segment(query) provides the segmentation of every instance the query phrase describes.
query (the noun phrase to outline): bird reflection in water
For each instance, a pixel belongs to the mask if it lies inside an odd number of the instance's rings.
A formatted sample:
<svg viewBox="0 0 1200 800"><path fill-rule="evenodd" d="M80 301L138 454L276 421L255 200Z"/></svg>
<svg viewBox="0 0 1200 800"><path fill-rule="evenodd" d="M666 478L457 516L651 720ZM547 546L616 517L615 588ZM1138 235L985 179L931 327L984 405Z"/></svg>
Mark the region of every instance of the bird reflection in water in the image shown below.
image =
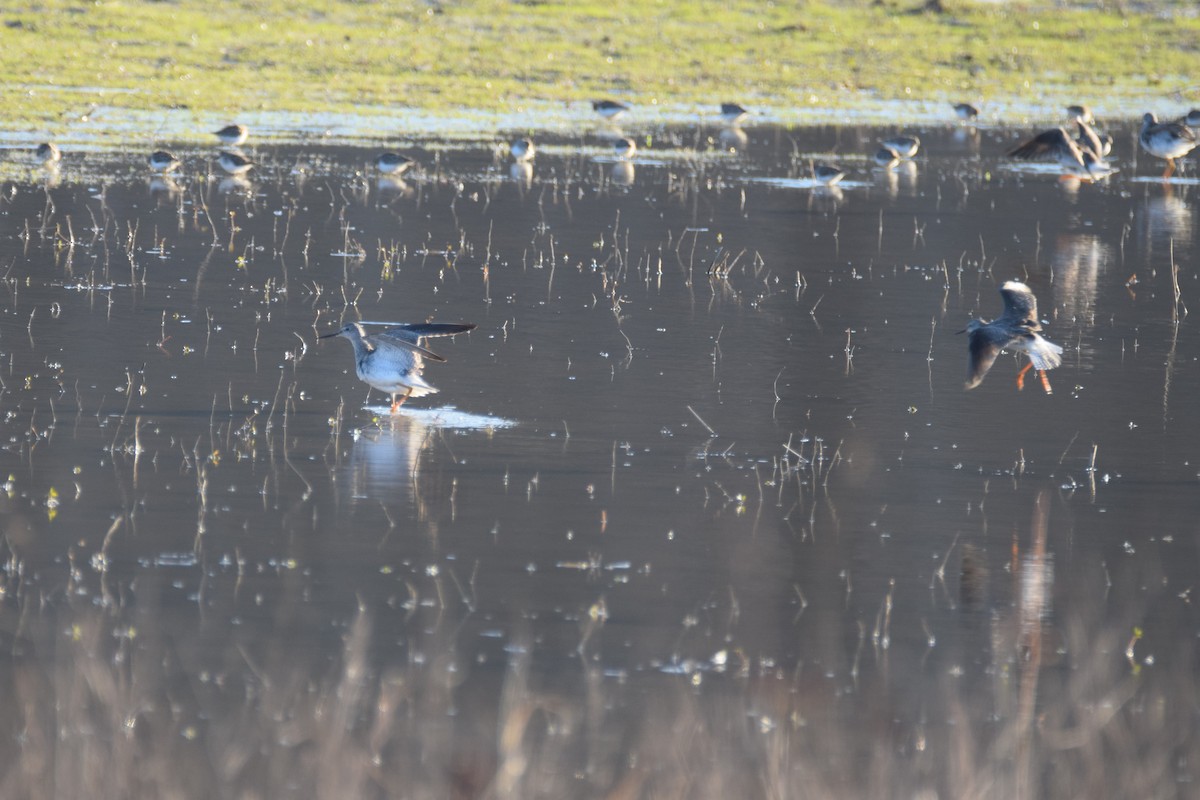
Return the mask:
<svg viewBox="0 0 1200 800"><path fill-rule="evenodd" d="M510 178L522 188L529 188L532 182L534 172L532 163L526 159L512 162L509 169Z"/></svg>
<svg viewBox="0 0 1200 800"><path fill-rule="evenodd" d="M722 129L718 135L718 141L722 149L728 151L736 151L740 152L745 150L749 142L748 136L744 130L739 127L727 127Z"/></svg>
<svg viewBox="0 0 1200 800"><path fill-rule="evenodd" d="M611 176L612 183L616 185L626 187L630 186L635 182L636 172L634 165L631 161L621 160L616 162L612 165Z"/></svg>
<svg viewBox="0 0 1200 800"><path fill-rule="evenodd" d="M157 202L164 203L173 200L181 191L181 187L174 179L169 176L163 175L157 175L150 177L147 181L147 188L149 196Z"/></svg>
<svg viewBox="0 0 1200 800"><path fill-rule="evenodd" d="M249 194L252 189L251 182L241 175L233 175L221 179L218 185L219 192L223 194Z"/></svg>
<svg viewBox="0 0 1200 800"><path fill-rule="evenodd" d="M1098 289L1098 279L1101 269L1107 265L1110 257L1110 249L1096 235L1077 233L1067 233L1056 237L1053 258L1054 285L1057 307L1067 320L1092 322Z"/></svg>
<svg viewBox="0 0 1200 800"><path fill-rule="evenodd" d="M411 196L415 192L410 184L401 177L395 177L387 175L379 175L376 180L376 188L381 195L395 195L406 198Z"/></svg>
<svg viewBox="0 0 1200 800"><path fill-rule="evenodd" d="M380 417L379 427L362 432L354 442L347 470L351 504L365 502L371 505L383 503L386 509L397 499L414 502L419 519L424 517L420 477L420 458L433 438L434 428L418 415L399 414Z"/></svg>
<svg viewBox="0 0 1200 800"><path fill-rule="evenodd" d="M1177 256L1189 250L1194 236L1194 222L1190 204L1176 193L1176 187L1166 183L1160 191L1151 191L1140 209L1135 207L1135 222L1144 252L1150 257L1159 248L1164 254L1172 247Z"/></svg>

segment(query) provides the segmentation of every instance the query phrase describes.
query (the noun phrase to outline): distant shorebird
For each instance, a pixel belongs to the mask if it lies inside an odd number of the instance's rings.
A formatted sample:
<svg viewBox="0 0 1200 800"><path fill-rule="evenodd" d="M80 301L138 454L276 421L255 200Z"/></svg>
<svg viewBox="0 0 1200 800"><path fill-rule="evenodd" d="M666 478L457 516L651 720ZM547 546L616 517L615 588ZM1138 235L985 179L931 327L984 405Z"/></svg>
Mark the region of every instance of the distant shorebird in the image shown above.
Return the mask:
<svg viewBox="0 0 1200 800"><path fill-rule="evenodd" d="M1008 281L999 289L1004 303L1004 312L990 323L972 318L964 331L968 333L969 351L968 377L964 387L971 390L980 384L1000 353L1006 349L1024 352L1029 358L1029 363L1020 370L1017 379L1018 390L1023 389L1025 375L1031 368L1036 369L1047 394L1053 393L1045 372L1061 365L1063 348L1043 338L1040 334L1042 328L1037 316L1036 298L1028 286L1018 281Z"/></svg>
<svg viewBox="0 0 1200 800"><path fill-rule="evenodd" d="M179 167L182 162L176 157L168 151L160 150L152 153L147 160L149 166L155 173L165 174Z"/></svg>
<svg viewBox="0 0 1200 800"><path fill-rule="evenodd" d="M214 132L222 144L230 146L237 146L243 144L248 137L249 130L245 125L237 124L232 124Z"/></svg>
<svg viewBox="0 0 1200 800"><path fill-rule="evenodd" d="M910 159L914 157L918 150L921 142L917 136L896 136L883 141L884 146L894 151L900 159Z"/></svg>
<svg viewBox="0 0 1200 800"><path fill-rule="evenodd" d="M959 120L966 121L973 121L979 116L979 109L968 103L959 103L954 105L954 111Z"/></svg>
<svg viewBox="0 0 1200 800"><path fill-rule="evenodd" d="M235 176L242 175L255 166L255 163L240 155L226 151L222 151L217 160L218 164L228 173Z"/></svg>
<svg viewBox="0 0 1200 800"><path fill-rule="evenodd" d="M422 378L425 359L444 363L444 358L423 346L423 341L429 337L451 336L475 329L476 325L471 323L431 323L405 324L389 328L375 334L368 335L360 323L350 323L333 333L323 335L319 338L345 337L353 347L357 377L371 387L389 393L392 402L391 413L395 414L408 397L425 395L439 391ZM402 391L404 396L396 398Z"/></svg>
<svg viewBox="0 0 1200 800"><path fill-rule="evenodd" d="M56 164L62 160L62 152L54 143L42 143L37 146L35 153L38 160L44 165L51 165Z"/></svg>
<svg viewBox="0 0 1200 800"><path fill-rule="evenodd" d="M1071 105L1066 108L1068 116L1071 121L1078 121L1089 125L1095 123L1095 119L1091 108L1085 105Z"/></svg>
<svg viewBox="0 0 1200 800"><path fill-rule="evenodd" d="M873 156L873 159L876 164L889 170L895 167L900 161L900 155L893 149L885 145L880 147Z"/></svg>
<svg viewBox="0 0 1200 800"><path fill-rule="evenodd" d="M376 157L373 163L374 167L380 172L386 174L398 175L403 173L413 166L414 160L406 156L391 152L385 152Z"/></svg>
<svg viewBox="0 0 1200 800"><path fill-rule="evenodd" d="M1156 157L1166 159L1168 166L1162 177L1167 179L1175 170L1175 159L1185 156L1198 145L1197 134L1188 125L1178 122L1159 122L1153 113L1145 113L1139 136L1139 142L1144 150Z"/></svg>
<svg viewBox="0 0 1200 800"><path fill-rule="evenodd" d="M1192 109L1183 119L1184 123L1190 127L1195 128L1200 127L1200 109Z"/></svg>
<svg viewBox="0 0 1200 800"><path fill-rule="evenodd" d="M723 121L729 125L736 125L745 119L750 113L750 111L737 103L722 103L720 107L720 114Z"/></svg>
<svg viewBox="0 0 1200 800"><path fill-rule="evenodd" d="M832 186L842 179L845 175L844 171L838 167L826 164L818 164L813 167L814 179L826 186Z"/></svg>
<svg viewBox="0 0 1200 800"><path fill-rule="evenodd" d="M516 162L526 162L532 160L535 154L536 149L534 143L528 138L522 138L513 142L510 147L510 152Z"/></svg>
<svg viewBox="0 0 1200 800"><path fill-rule="evenodd" d="M598 101L592 101L593 110L601 116L609 120L614 120L630 110L630 106L622 102L610 100L602 100Z"/></svg>
<svg viewBox="0 0 1200 800"><path fill-rule="evenodd" d="M636 142L631 138L627 137L623 137L616 140L614 146L614 150L617 158L623 160L629 160L633 158L637 150Z"/></svg>
<svg viewBox="0 0 1200 800"><path fill-rule="evenodd" d="M1082 137L1085 131L1090 134L1089 142L1085 145L1071 138L1067 132L1061 127L1046 131L1010 150L1007 155L1012 158L1024 160L1033 160L1041 158L1053 159L1062 166L1065 174L1083 179L1096 180L1107 176L1116 171L1104 161L1102 156L1092 148L1100 143L1098 138L1084 123L1079 122Z"/></svg>

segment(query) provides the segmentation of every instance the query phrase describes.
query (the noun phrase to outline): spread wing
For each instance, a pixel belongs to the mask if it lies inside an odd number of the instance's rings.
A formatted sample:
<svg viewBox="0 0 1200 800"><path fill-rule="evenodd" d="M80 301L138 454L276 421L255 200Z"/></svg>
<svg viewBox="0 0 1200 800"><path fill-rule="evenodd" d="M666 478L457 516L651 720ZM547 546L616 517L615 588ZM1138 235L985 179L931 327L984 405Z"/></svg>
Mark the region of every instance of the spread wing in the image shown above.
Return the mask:
<svg viewBox="0 0 1200 800"><path fill-rule="evenodd" d="M1042 133L1010 150L1007 155L1012 158L1023 159L1032 159L1049 156L1055 156L1060 152L1065 151L1069 152L1077 147L1061 127L1056 129L1048 130Z"/></svg>
<svg viewBox="0 0 1200 800"><path fill-rule="evenodd" d="M404 348L434 361L443 362L446 359L421 345L421 340L428 337L449 336L475 329L476 324L444 323L413 323L390 328L371 337L378 343L384 343L394 346Z"/></svg>
<svg viewBox="0 0 1200 800"><path fill-rule="evenodd" d="M1000 292L1005 306L1003 318L1014 324L1020 325L1028 330L1037 331L1041 329L1037 314L1037 303L1035 295L1025 284L1014 281L1008 281L1001 287Z"/></svg>
<svg viewBox="0 0 1200 800"><path fill-rule="evenodd" d="M979 385L996 360L1005 345L1009 340L1009 336L998 331L990 326L982 326L969 332L969 356L967 380L965 384L965 389L972 389Z"/></svg>

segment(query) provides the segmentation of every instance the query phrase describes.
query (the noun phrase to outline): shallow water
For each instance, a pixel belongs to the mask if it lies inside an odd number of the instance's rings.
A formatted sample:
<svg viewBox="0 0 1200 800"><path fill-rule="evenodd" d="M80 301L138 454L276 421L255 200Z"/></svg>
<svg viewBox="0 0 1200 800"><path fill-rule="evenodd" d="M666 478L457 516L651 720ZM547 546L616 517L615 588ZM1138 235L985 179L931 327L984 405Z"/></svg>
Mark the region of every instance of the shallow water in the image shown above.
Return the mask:
<svg viewBox="0 0 1200 800"><path fill-rule="evenodd" d="M58 174L10 174L0 202L0 307L9 644L35 663L53 664L64 613L90 605L137 626L139 647L170 646L166 681L245 672L266 661L317 682L339 663L345 633L362 608L371 622L370 667L453 672L459 692L492 692L457 715L492 706L507 666L524 653L531 684L578 689L586 679L653 695L661 677L760 707L766 700L737 681L783 681L847 739L878 726L901 762L918 758L960 701L973 719L1015 719L999 685L1036 663L1047 709L1072 694L1072 676L1098 666L1115 687L1134 673L1187 678L1193 658L1200 429L1193 413L1200 345L1188 306L1200 306L1196 250L1197 184L1188 176L1165 184L1126 130L1117 131L1117 175L1097 185L1076 185L996 158L1024 132L928 128L917 160L884 172L866 159L890 129L755 129L667 130L639 140L639 159L618 163L601 136L542 140L531 176L514 169L487 139L417 147L424 169L401 180L380 181L365 169L377 151L328 145L251 150L262 165L243 183L213 175L209 151L180 151L188 166L176 181L151 181L132 157L100 152L68 162ZM315 338L349 321L424 321L475 321L477 331L430 344L448 360L424 372L441 393L410 401L397 415L355 378L349 345ZM1015 277L1037 293L1048 337L1066 349L1048 395L1033 377L1017 392L1018 360L1002 355L981 387L964 393L967 319L1000 313L999 285ZM814 187L807 177L811 159L837 161L849 174L837 187ZM935 767L916 771L932 784L951 780Z"/></svg>

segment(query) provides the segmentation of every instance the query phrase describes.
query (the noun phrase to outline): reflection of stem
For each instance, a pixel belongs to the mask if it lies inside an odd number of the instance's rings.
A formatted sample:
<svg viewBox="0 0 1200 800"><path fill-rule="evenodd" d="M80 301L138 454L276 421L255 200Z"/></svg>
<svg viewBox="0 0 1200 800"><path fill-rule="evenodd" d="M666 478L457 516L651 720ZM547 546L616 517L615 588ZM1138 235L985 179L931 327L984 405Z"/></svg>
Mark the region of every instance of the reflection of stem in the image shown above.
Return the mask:
<svg viewBox="0 0 1200 800"><path fill-rule="evenodd" d="M1020 680L1017 733L1016 784L1016 798L1026 798L1033 796L1032 754L1034 730L1033 725L1041 660L1042 622L1046 604L1048 569L1046 558L1046 545L1048 521L1048 495L1043 489L1036 498L1032 526L1033 540L1029 557L1024 566L1018 604L1018 655L1023 658Z"/></svg>
<svg viewBox="0 0 1200 800"><path fill-rule="evenodd" d="M1167 354L1164 380L1163 399L1162 403L1163 409L1163 425L1165 431L1167 424L1169 405L1169 393L1173 375L1177 344L1178 333L1180 327L1176 318L1172 327L1172 332L1171 343Z"/></svg>

